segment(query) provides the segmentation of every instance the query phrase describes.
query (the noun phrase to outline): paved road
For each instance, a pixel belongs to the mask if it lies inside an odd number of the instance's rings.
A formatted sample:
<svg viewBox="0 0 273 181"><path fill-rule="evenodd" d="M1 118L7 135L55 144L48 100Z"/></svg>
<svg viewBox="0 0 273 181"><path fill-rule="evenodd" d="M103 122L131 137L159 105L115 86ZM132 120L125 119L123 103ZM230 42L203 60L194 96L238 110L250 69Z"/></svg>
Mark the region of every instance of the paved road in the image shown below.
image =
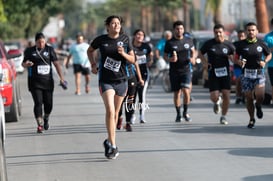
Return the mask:
<svg viewBox="0 0 273 181"><path fill-rule="evenodd" d="M175 110L172 104L172 94L164 93L160 85L156 85L149 89L148 101L149 109L146 116L147 124L136 123L133 127L133 132L117 131L117 141L120 151L120 156L115 160L107 160L104 156L102 143L106 136L106 132L104 124L104 110L97 86L97 77L92 76L92 94L77 96L73 94L75 90L71 68L66 76L69 83L69 88L66 92L56 85L54 97L54 110L50 119L50 129L42 135L36 133L36 126L32 115L33 104L29 93L26 88L26 74L20 76L23 99L23 115L21 121L17 123L10 123L6 124L7 130L6 151L8 172L10 181L113 181L145 181L149 180L174 181L273 181L273 143L272 139L273 133L272 108L268 107L264 108L264 120L258 120L256 129L250 130L246 128L248 117L246 110L242 105L236 106L232 103L228 117L229 125L225 126L219 124L219 115L215 115L212 111L212 105L210 101L207 89L198 86L194 86L192 95L194 99L189 109L193 119L192 123L175 123Z"/></svg>

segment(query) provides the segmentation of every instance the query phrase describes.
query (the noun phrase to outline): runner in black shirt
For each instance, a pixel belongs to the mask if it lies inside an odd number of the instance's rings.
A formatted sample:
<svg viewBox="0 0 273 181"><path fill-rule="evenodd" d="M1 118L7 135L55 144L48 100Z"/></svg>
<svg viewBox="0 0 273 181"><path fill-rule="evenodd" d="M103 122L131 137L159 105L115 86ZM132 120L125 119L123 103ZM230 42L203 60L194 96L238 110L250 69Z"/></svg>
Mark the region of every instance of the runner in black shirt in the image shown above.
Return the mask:
<svg viewBox="0 0 273 181"><path fill-rule="evenodd" d="M230 81L229 60L233 61L233 57L235 49L232 43L225 39L224 26L220 24L214 25L214 34L215 38L209 40L204 43L200 50L201 54L201 58L204 64L208 65L208 73L210 97L211 100L214 104L214 111L216 114L220 113L222 108L222 115L220 119L220 124L228 124L226 117L225 117L228 111L230 100L230 86L231 88ZM207 59L202 55L207 54ZM222 92L223 102L220 95Z"/></svg>
<svg viewBox="0 0 273 181"><path fill-rule="evenodd" d="M173 25L173 29L174 31L172 39L168 40L165 45L164 54L164 59L170 62L170 68L169 72L172 92L174 90L174 95L173 99L177 114L175 122L181 122L182 116L187 122L191 121L190 115L188 113L188 106L190 102L191 78L191 67L190 63L195 64L196 53L195 50L192 39L183 36L184 32L184 23L181 21L176 21ZM181 105L181 95L183 92L183 116L180 111Z"/></svg>
<svg viewBox="0 0 273 181"><path fill-rule="evenodd" d="M236 86L236 97L235 104L241 104L239 103L245 104L245 99L243 93L242 94L241 84L242 68L237 64L233 64L233 71L236 78L235 82ZM237 41L233 43L236 48L236 44L241 40L247 39L246 38L246 34L244 30L239 30L237 33L238 40ZM235 55L235 59L238 59L238 55L236 53Z"/></svg>
<svg viewBox="0 0 273 181"><path fill-rule="evenodd" d="M127 77L125 69L127 62L131 63L135 63L135 58L131 43L128 36L122 33L122 26L121 28L122 19L118 16L113 15L108 17L105 21L106 28L108 33L104 35L99 36L92 41L87 51L88 57L90 61L92 68L92 73L97 74L95 73L99 72L99 86L102 98L103 99L106 111L106 125L108 134L108 138L104 142L105 152L105 156L109 159L115 159L119 154L118 149L116 146L116 141L115 137L116 127L118 119L118 114L122 103L127 91L128 86L127 81ZM94 59L94 52L96 49L100 49L101 58L99 62L99 66L97 69L97 63Z"/></svg>
<svg viewBox="0 0 273 181"><path fill-rule="evenodd" d="M241 61L237 62L243 67L243 75L241 79L242 87L242 92L244 92L246 99L246 107L248 111L250 119L248 126L248 128L254 128L255 124L255 120L254 113L256 106L256 115L260 120L263 116L262 108L261 106L264 98L265 86L265 81L264 68L266 64L272 58L271 52L267 45L261 40L257 39L258 30L256 23L251 22L246 25L247 39L241 41L236 44L236 52L239 56ZM254 106L254 93L256 101Z"/></svg>
<svg viewBox="0 0 273 181"><path fill-rule="evenodd" d="M53 98L53 93L54 85L52 71L52 62L56 69L58 74L60 78L60 82L63 84L65 83L60 66L58 60L57 62L57 57L53 47L46 44L45 36L41 33L37 33L35 37L35 41L36 45L31 47L27 48L24 53L24 59L21 66L28 68L28 88L32 95L34 103L34 114L38 125L37 132L42 134L43 128L46 130L49 128L48 120L49 122L49 116L52 110ZM43 107L44 109L44 116L43 113Z"/></svg>
<svg viewBox="0 0 273 181"><path fill-rule="evenodd" d="M145 34L143 30L138 29L132 34L134 35L133 40L133 46L136 58L136 62L139 66L140 72L141 72L141 76L144 81L144 85L139 84L137 87L137 92L139 105L138 107L140 112L140 116L139 117L140 123L146 123L144 113L148 106L146 102L146 95L149 81L150 77L148 69L152 64L153 62L153 53L151 48L148 43L143 42L145 37Z"/></svg>

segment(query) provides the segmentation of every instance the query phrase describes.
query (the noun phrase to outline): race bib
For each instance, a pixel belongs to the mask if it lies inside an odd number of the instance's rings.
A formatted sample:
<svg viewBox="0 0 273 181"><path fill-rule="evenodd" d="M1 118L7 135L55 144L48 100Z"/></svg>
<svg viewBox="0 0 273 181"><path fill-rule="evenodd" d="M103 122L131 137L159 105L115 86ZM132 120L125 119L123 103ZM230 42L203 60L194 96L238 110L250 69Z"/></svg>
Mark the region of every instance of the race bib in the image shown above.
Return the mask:
<svg viewBox="0 0 273 181"><path fill-rule="evenodd" d="M37 73L41 75L46 75L50 73L50 66L48 65L38 65L37 68Z"/></svg>
<svg viewBox="0 0 273 181"><path fill-rule="evenodd" d="M227 68L225 67L219 67L221 68L216 68L214 69L216 77L223 77L228 75Z"/></svg>
<svg viewBox="0 0 273 181"><path fill-rule="evenodd" d="M114 72L119 72L119 70L121 66L121 61L118 61L113 59L109 57L107 57L104 64L104 68L105 68Z"/></svg>
<svg viewBox="0 0 273 181"><path fill-rule="evenodd" d="M264 76L263 71L260 69L247 69L247 67L244 71L244 77L252 79L261 78L265 77Z"/></svg>
<svg viewBox="0 0 273 181"><path fill-rule="evenodd" d="M136 57L138 64L146 64L147 62L147 60L146 55L138 56L137 54Z"/></svg>

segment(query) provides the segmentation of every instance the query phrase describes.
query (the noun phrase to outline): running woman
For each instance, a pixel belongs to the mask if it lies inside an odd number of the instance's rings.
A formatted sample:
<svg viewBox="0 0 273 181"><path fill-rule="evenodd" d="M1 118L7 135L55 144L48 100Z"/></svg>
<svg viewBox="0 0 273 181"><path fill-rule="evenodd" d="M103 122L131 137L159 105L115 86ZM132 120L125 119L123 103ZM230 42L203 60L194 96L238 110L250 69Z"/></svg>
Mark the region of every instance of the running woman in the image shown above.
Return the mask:
<svg viewBox="0 0 273 181"><path fill-rule="evenodd" d="M124 99L123 103L125 111L125 117L126 123L124 127L124 128L127 132L131 132L132 130L132 126L130 125L134 123L132 121L135 110L135 105L134 105L136 101L135 102L136 97L137 85L139 84L143 86L144 85L144 81L142 79L141 74L139 68L139 66L136 61L134 64L128 63L127 62L126 72L128 79L128 89L126 97ZM117 128L119 131L122 127L122 119L123 121L122 112L122 107L123 109L122 105L121 108L119 112L119 116L117 124Z"/></svg>
<svg viewBox="0 0 273 181"><path fill-rule="evenodd" d="M214 104L214 110L215 114L219 114L221 111L222 115L220 118L220 124L227 125L228 123L226 117L228 110L230 102L230 92L231 86L230 77L230 73L229 69L230 65L229 60L234 61L234 56L235 48L233 44L229 41L225 39L224 26L220 24L216 24L213 29L214 33L214 38L207 41L203 45L200 50L201 54L201 58L203 62L207 62L206 65L208 65L210 99ZM203 56L207 53L207 59ZM221 99L220 93L222 93L222 97Z"/></svg>
<svg viewBox="0 0 273 181"><path fill-rule="evenodd" d="M241 41L236 44L236 53L241 57L241 61L238 61L239 65L243 68L243 75L241 79L242 91L245 95L246 101L246 107L250 118L249 123L247 126L249 128L255 128L255 115L254 117L255 108L256 106L256 115L258 119L263 119L262 103L264 98L265 88L265 75L264 68L267 62L269 62L272 57L271 52L267 45L266 45L264 41L257 39L258 30L256 23L249 22L246 26L247 39ZM254 99L255 100L255 107L254 104Z"/></svg>
<svg viewBox="0 0 273 181"><path fill-rule="evenodd" d="M143 30L139 29L137 29L133 34L133 46L136 58L136 62L138 63L143 81L144 81L144 85L139 84L137 88L138 101L139 105L138 107L140 112L140 116L139 117L140 123L144 123L146 122L145 117L145 111L147 107L146 96L149 80L149 72L148 67L152 66L153 60L153 53L151 48L148 43L144 43L145 34Z"/></svg>
<svg viewBox="0 0 273 181"><path fill-rule="evenodd" d="M188 108L190 103L191 81L191 63L195 64L196 53L194 45L192 39L184 36L184 23L181 21L177 21L173 23L173 37L169 40L166 43L164 51L164 59L170 62L170 68L169 72L171 85L171 88L174 93L173 95L173 99L177 114L175 122L181 122L183 116L184 120L190 123L191 118L188 112ZM181 115L181 96L183 93L183 115Z"/></svg>
<svg viewBox="0 0 273 181"><path fill-rule="evenodd" d="M116 145L116 127L120 108L127 91L128 85L127 81L127 77L125 68L127 63L135 63L135 58L134 53L129 37L122 32L122 20L120 16L113 15L106 18L105 23L107 34L101 35L95 38L91 43L87 51L88 57L90 61L92 69L92 73L96 74L99 73L99 87L100 91L104 104L106 112L105 120L107 129L108 137L103 143L105 150L105 154L106 158L111 159L116 159L119 154L118 149ZM96 48L100 50L101 57L98 63L99 63L99 67L97 67L97 63L94 57Z"/></svg>

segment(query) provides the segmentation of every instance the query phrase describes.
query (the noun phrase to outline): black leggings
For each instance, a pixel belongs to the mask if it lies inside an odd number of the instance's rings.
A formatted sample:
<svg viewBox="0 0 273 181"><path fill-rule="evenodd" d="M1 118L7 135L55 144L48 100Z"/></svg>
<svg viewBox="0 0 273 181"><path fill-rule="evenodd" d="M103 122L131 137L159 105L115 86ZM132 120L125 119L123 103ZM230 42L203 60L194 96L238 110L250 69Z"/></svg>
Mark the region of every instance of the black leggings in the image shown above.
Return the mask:
<svg viewBox="0 0 273 181"><path fill-rule="evenodd" d="M50 115L49 114L51 113L53 106L53 90L46 90L38 89L34 89L30 91L32 92L31 93L33 98L34 104L34 112L35 118L42 117L43 115L43 107L44 109L44 114Z"/></svg>

